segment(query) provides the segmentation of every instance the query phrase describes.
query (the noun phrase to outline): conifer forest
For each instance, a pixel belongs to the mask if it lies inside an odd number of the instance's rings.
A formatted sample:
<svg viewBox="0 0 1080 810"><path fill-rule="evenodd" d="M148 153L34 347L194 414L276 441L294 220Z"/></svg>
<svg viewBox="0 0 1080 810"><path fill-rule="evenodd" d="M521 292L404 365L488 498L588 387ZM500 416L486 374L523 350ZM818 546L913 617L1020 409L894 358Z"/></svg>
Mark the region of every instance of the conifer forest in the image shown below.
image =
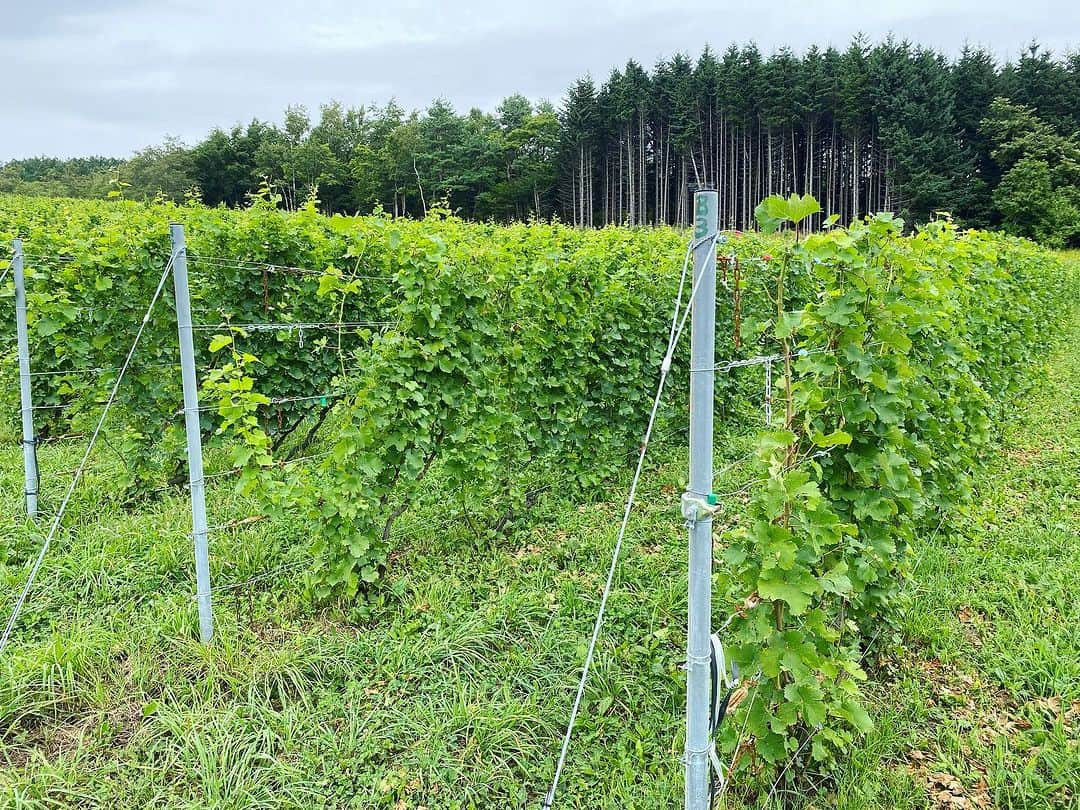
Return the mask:
<svg viewBox="0 0 1080 810"><path fill-rule="evenodd" d="M1080 53L1056 55L1032 43L1013 61L1000 63L989 50L966 46L954 57L894 38L873 44L858 36L844 49L811 47L800 54L785 47L765 55L752 43L663 59L650 69L631 60L601 81L587 76L575 81L557 103L509 95L492 111L456 111L446 100L436 100L424 111L408 111L396 105L349 107L330 101L315 116L299 105L286 110L281 124L257 120L212 132L192 147L171 139L124 160L89 158L67 161L45 158L12 161L0 168L0 191L88 196L119 192L129 197L181 200L192 195L210 205L242 206L264 184L272 185L290 210L314 195L325 213L369 213L379 208L396 216L421 217L438 204L466 218L501 221L556 218L576 226L688 224L690 190L713 186L720 194L722 228L752 228L754 205L769 194L813 194L823 205L817 222L836 213L844 223L870 212L892 211L916 223L945 210L967 226L995 226L1056 244L1072 243L1080 231Z"/></svg>

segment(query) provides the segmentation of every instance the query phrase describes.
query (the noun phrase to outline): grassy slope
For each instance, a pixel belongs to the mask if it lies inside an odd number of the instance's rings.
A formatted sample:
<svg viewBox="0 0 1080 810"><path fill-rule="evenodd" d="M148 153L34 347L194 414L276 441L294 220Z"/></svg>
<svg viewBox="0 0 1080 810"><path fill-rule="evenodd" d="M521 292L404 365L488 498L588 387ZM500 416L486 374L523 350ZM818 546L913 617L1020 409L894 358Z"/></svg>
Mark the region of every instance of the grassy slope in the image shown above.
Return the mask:
<svg viewBox="0 0 1080 810"><path fill-rule="evenodd" d="M314 807L469 808L535 806L552 769L609 554L626 481L613 482L609 499L583 505L547 499L512 538L489 542L439 520L439 492L424 504L395 561L398 590L368 618L312 610L294 572L217 594L218 639L207 649L194 642L187 504L179 498L126 514L108 502L109 458L108 453L75 502L73 529L53 547L15 642L0 664L0 806ZM1077 779L1080 684L1078 489L1080 485L1079 359L1073 346L1048 365L1046 382L1024 403L980 485L978 505L959 519L960 531L933 539L902 626L914 644L881 662L874 696L878 728L857 750L834 787L817 796L815 807L924 807L944 789L976 806L984 799L1010 808L1069 805L1067 782ZM559 807L669 807L681 803L681 663L685 612L685 538L675 508L686 465L682 452L671 446L655 455L631 534L592 683L564 780ZM288 526L262 524L218 534L212 549L216 582L226 584L304 557ZM16 516L22 486L18 449L9 443L0 458L1 529L16 554L0 573L6 604L22 577L21 564L37 541ZM253 507L218 487L211 498L212 524L246 516ZM44 470L74 467L76 448L43 448ZM733 435L719 442L724 460L741 458L747 440ZM717 481L717 491L737 490L748 474L737 466ZM47 476L46 491L54 504L62 479Z"/></svg>
<svg viewBox="0 0 1080 810"><path fill-rule="evenodd" d="M956 520L957 530L932 542L917 573L903 624L908 650L890 659L887 676L894 680L876 694L878 727L848 765L835 800L840 807L1079 807L1080 803L1080 393L1080 325L1075 309L1067 342L1044 367L1032 370L1040 382L1017 409L978 484L974 506Z"/></svg>
<svg viewBox="0 0 1080 810"><path fill-rule="evenodd" d="M217 596L219 635L206 650L194 640L187 506L180 498L128 516L106 503L107 468L93 478L75 509L82 523L52 549L12 653L4 656L0 696L6 766L0 766L0 793L11 806L85 805L207 807L512 807L539 796L550 777L611 548L626 481L613 482L609 500L584 505L547 499L513 538L478 542L463 525L442 525L435 492L395 560L398 593L366 620L311 610L297 577L281 576ZM681 794L679 723L685 579L685 536L675 507L686 465L681 451L670 447L651 468L617 591L609 604L609 621L563 786L561 807L595 807L599 795L612 807L670 806ZM216 583L231 582L300 556L288 541L288 527L257 524L211 544ZM1 481L6 515L17 514L22 479L16 448L4 454ZM247 515L252 507L218 487L210 504L211 523ZM43 469L72 467L75 448L43 452ZM7 529L25 558L33 543L10 519ZM722 451L731 460L745 454L747 440L732 436ZM13 565L4 573L8 593L21 581L21 567ZM721 483L735 490L748 473L735 467ZM46 617L62 617L51 630L42 625Z"/></svg>

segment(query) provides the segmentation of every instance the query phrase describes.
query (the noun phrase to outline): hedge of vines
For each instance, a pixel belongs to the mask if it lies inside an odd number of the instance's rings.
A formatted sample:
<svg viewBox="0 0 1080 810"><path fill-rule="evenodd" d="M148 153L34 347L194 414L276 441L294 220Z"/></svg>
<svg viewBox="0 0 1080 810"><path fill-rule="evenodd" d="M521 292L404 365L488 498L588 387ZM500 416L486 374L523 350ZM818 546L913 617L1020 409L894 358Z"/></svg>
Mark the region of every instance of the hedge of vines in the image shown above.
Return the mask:
<svg viewBox="0 0 1080 810"><path fill-rule="evenodd" d="M799 238L796 231L778 250L772 316L746 326L786 359L778 385L780 402L772 426L760 436L758 455L768 472L766 483L752 495L746 522L722 537L721 592L726 594L735 658L751 674L742 716L757 759L780 764L795 755L827 763L871 723L858 698L868 640L876 638L916 553L954 505L969 496L970 477L992 433L994 416L1039 373L1031 365L1054 340L1061 312L1076 295L1076 282L1035 245L986 233L960 231L948 221L933 222L908 239L901 236L902 222L882 214L848 228ZM759 205L758 216L766 230L796 223L819 208L811 198L771 198ZM733 727L723 740L730 752L737 745ZM736 753L745 768L754 760L743 751Z"/></svg>
<svg viewBox="0 0 1080 810"><path fill-rule="evenodd" d="M15 235L24 239L31 339L36 428L42 440L84 433L94 424L141 317L170 252L168 222L185 223L195 323L215 328L195 333L205 404L223 406L203 414L207 442L231 446L235 434L274 453L237 452L238 466L281 460L302 444L315 445L353 411L349 402L308 398L374 386L365 406L373 409L380 391L394 398L406 375L428 392L456 384L467 374L469 392L499 363L499 388L484 407L500 425L499 477L535 462L540 455L582 456L562 469L584 486L610 472L607 452L614 444L630 451L640 426L631 412L641 394L636 375L647 374L658 350L653 340L674 291L685 237L672 229L585 232L558 225L500 227L464 222L438 212L424 221L319 216L312 205L291 216L279 213L271 197L259 198L244 212L191 206L34 199L0 196L0 258ZM126 472L117 489L129 499L183 479L183 439L172 294L168 284L129 371L107 433L109 451L124 459ZM18 408L11 278L3 288L8 336L1 340L2 408L14 419ZM336 330L255 331L238 325L268 322L368 323L392 325ZM455 339L470 334L476 369L449 368L455 340L436 339L442 329ZM482 314L492 334L457 333L459 323ZM736 239L733 249L748 256L762 253L759 238ZM721 392L723 403L735 403L741 381L732 377ZM749 312L766 305L765 296L750 294L739 307ZM397 351L406 352L391 382L382 382ZM463 438L445 432L435 443L448 451ZM435 351L440 368L428 369L414 360ZM354 592L360 580L343 576L338 593ZM467 398L442 403L451 411L473 406ZM432 402L425 404L402 420L424 419ZM720 351L733 353L736 339L727 333ZM463 311L466 292L475 299L472 311ZM409 477L399 474L393 486L404 489ZM461 411L462 425L474 417Z"/></svg>
<svg viewBox="0 0 1080 810"><path fill-rule="evenodd" d="M322 271L335 264L349 267L348 238L309 209L287 220L275 214L271 200L260 200L248 211L235 214L198 207L148 206L122 202L57 201L4 197L0 199L0 255L6 260L11 237L22 236L24 243L32 365L37 432L43 440L86 432L94 424L171 252L167 223L178 220L186 225L194 322L219 329L197 332L197 354L204 378L222 362L208 348L218 330L232 335L245 352L258 357L256 389L285 402L260 409L259 418L267 433L282 435L311 410L310 402L294 399L334 390L334 378L342 374L341 354L365 345L371 338L364 330L265 331L233 332L229 323L367 321L387 291L373 287L352 306L335 310L317 294ZM157 307L119 393L116 416L110 417L107 450L124 459L126 472L117 489L134 497L180 480L183 460L183 426L175 411L182 405L171 282ZM3 341L3 407L9 415L18 409L12 308L9 302L4 309L9 329ZM319 269L314 275L266 268L264 263ZM207 412L204 421L209 438L214 433L216 414ZM10 301L14 290L9 276L2 294Z"/></svg>
<svg viewBox="0 0 1080 810"><path fill-rule="evenodd" d="M312 588L320 598L351 598L378 590L400 523L433 475L452 496L444 511L484 532L502 532L549 487L589 489L629 462L644 427L688 235L671 229L581 231L556 224L497 226L463 222L438 211L424 221L319 216L313 207L283 215L268 196L244 210L0 197L0 238L24 237L28 257L33 367L36 401L65 409L39 412L42 436L83 432L97 415L110 375L85 375L83 369L118 366L170 251L166 223L177 219L187 227L196 320L218 327L199 333L207 440L227 448L241 487L260 494L267 509L308 515L315 540ZM796 751L828 761L870 722L858 699L869 632L886 617L923 531L968 494L969 476L990 437L999 408L1031 381L1030 369L1076 286L1052 257L1030 243L935 222L907 238L887 215L804 238L790 227L817 206L810 198L768 199L759 209L764 229L787 228L779 236L737 235L722 250L739 258L720 265L731 292L720 296L718 319L717 358L780 353L773 422L760 436L758 456L766 482L755 490L744 522L718 539L718 617L734 614L729 642L748 679L737 719L727 724L723 744L732 752L744 720L753 745L739 752L740 767L783 760ZM166 294L121 393L120 411L110 423L110 443L126 460L128 497L182 480L182 426L171 294ZM720 375L717 405L730 421L761 394L757 375ZM310 335L244 330L240 323L378 321L386 326ZM327 454L316 469L280 471L282 457L316 444ZM17 415L13 334L4 344L4 409ZM340 394L324 403L276 403L323 392ZM685 363L668 385L685 391ZM675 394L675 425L685 397Z"/></svg>

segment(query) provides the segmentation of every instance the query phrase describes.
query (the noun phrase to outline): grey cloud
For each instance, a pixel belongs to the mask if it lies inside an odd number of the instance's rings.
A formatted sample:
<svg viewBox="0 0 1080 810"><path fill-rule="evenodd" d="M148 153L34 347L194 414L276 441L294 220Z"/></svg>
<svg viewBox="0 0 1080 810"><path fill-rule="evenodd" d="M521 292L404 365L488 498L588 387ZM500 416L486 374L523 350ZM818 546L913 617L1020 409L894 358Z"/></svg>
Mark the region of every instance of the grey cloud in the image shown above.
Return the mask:
<svg viewBox="0 0 1080 810"><path fill-rule="evenodd" d="M99 0L88 13L83 2L47 2L39 18L23 9L6 31L22 30L26 47L10 48L17 70L0 75L0 90L7 112L20 126L0 129L0 160L30 154L126 154L172 133L193 141L213 126L227 126L256 117L278 119L288 103L304 103L313 108L333 98L350 105L385 102L394 96L405 107L421 107L442 96L459 108L492 108L500 98L514 92L557 101L570 82L588 72L599 81L631 57L649 66L679 50L696 55L707 41L720 51L730 43L754 40L767 52L785 43L799 50L813 43L844 46L853 35L851 5L834 0L813 6L795 1L723 9L687 1L662 7L632 3L580 6L567 0L550 0L543 15L533 9L515 21L505 7L477 8L471 16L484 24L472 25L467 11L448 19L446 8L418 2L373 13L371 30L364 26L363 10L341 0L315 2L308 17L324 25L316 31L305 29L296 5L280 0L263 0L256 16L201 0L163 7L145 0ZM954 53L967 41L988 46L1002 57L1014 57L1032 36L1060 51L1080 29L1080 5L1067 0L1018 7L1010 0L965 0L943 11L936 1L869 4L857 22L872 40L892 33ZM423 26L425 8L442 15ZM333 26L336 12L341 15L340 32ZM326 42L323 31L339 35Z"/></svg>
<svg viewBox="0 0 1080 810"><path fill-rule="evenodd" d="M84 31L97 18L103 18L118 11L143 5L146 0L93 0L93 5L88 7L87 0L12 0L4 5L2 22L0 26L0 42L8 41L13 43L24 42L29 38L52 36L63 33Z"/></svg>

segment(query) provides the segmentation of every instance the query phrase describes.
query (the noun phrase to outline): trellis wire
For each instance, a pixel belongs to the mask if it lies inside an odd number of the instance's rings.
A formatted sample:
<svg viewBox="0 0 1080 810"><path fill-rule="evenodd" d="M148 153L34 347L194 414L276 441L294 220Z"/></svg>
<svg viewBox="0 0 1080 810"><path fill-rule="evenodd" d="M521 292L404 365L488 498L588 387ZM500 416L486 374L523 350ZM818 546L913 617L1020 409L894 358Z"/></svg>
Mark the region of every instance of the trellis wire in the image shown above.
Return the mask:
<svg viewBox="0 0 1080 810"><path fill-rule="evenodd" d="M283 563L272 568L266 569L245 579L212 586L210 590L214 593L239 589L255 583L277 577L281 574L303 568L311 565L312 559L302 559ZM156 594L157 598L196 600L198 595L191 593L188 589L191 585L185 585L183 590L172 590L162 591ZM130 607L147 601L150 597L143 595L110 603L114 607ZM43 510L38 514L44 514Z"/></svg>
<svg viewBox="0 0 1080 810"><path fill-rule="evenodd" d="M216 585L211 587L211 592L219 592L238 589L262 581L274 578L285 572L311 565L311 560L304 559L286 563L252 576L244 580ZM191 598L196 598L191 594Z"/></svg>
<svg viewBox="0 0 1080 810"><path fill-rule="evenodd" d="M28 575L24 587L16 601L4 631L0 639L0 653L6 647L23 606L50 545L58 530L64 515L102 429L125 373L130 364L156 304L161 294L177 255L174 251L167 262L130 348L82 458L77 472L70 483L39 552Z"/></svg>
<svg viewBox="0 0 1080 810"><path fill-rule="evenodd" d="M725 372L738 368L760 365L764 365L764 419L766 426L771 425L772 421L773 389L773 364L787 358L796 358L819 354L834 353L835 349L824 347L816 349L802 349L786 354L780 354L760 355L748 358L723 362L712 367L712 371ZM872 348L884 345L881 341L868 344L863 348ZM691 369L690 373L700 373L711 369Z"/></svg>
<svg viewBox="0 0 1080 810"><path fill-rule="evenodd" d="M303 328L290 330L282 329L274 331L293 331L298 332L298 347L308 355L313 357L321 353L331 353L339 357L343 355L348 357L364 346L343 347L333 342L329 338L325 343L315 340L305 344ZM201 371L212 370L217 366L211 361L210 363L197 366ZM340 370L340 361L334 360L332 368L324 369L328 372L332 370L336 372ZM220 332L228 332L229 328L223 320ZM345 371L357 371L364 370L360 367L349 367ZM208 327L199 331L214 331L218 327ZM309 331L334 331L321 329Z"/></svg>
<svg viewBox="0 0 1080 810"><path fill-rule="evenodd" d="M304 396L269 398L269 402L261 403L252 403L258 407L267 407L276 405L335 399L339 399L347 395L341 392L328 392L316 395ZM239 402L222 403L205 405L200 405L197 410L201 412L218 412L221 408L240 407L245 407L247 403ZM185 411L181 409L173 412L172 417L181 416Z"/></svg>
<svg viewBox="0 0 1080 810"><path fill-rule="evenodd" d="M60 411L67 410L83 406L89 406L104 405L106 401L100 401L84 402L76 400L71 402L59 404L45 404L32 406L28 409L32 411L45 410L55 410Z"/></svg>
<svg viewBox="0 0 1080 810"><path fill-rule="evenodd" d="M756 355L749 358L727 361L714 365L712 371L726 372L736 368L758 365L764 365L768 366L785 358L785 354ZM812 350L802 349L790 353L790 357L800 357L832 351L826 347ZM699 373L708 369L691 369L691 373Z"/></svg>
<svg viewBox="0 0 1080 810"><path fill-rule="evenodd" d="M207 526L205 530L209 532L218 531L224 531L238 529L244 529L256 525L270 517L265 514L260 514L232 520L225 523Z"/></svg>
<svg viewBox="0 0 1080 810"><path fill-rule="evenodd" d="M566 758L594 655L607 603L613 584L623 543L656 417L673 358L674 352L691 311L691 305L706 274L702 272L694 282L680 320L680 301L676 301L672 320L679 325L671 330L650 415L640 448L637 465L632 479L609 568L576 694L551 785L542 806L545 810L549 810L552 806ZM711 239L710 251L715 247L717 237L715 233L709 237L691 241L684 258L682 273L684 279L690 257L695 249ZM680 289L685 285L681 280Z"/></svg>
<svg viewBox="0 0 1080 810"><path fill-rule="evenodd" d="M328 392L323 394L304 396L284 397L272 398L269 404L274 405L310 401L317 401L340 398L346 395L340 392Z"/></svg>
<svg viewBox="0 0 1080 810"><path fill-rule="evenodd" d="M55 376L75 376L85 374L101 374L120 371L122 367L91 367L93 368L31 372L30 377ZM150 364L138 366L143 369L152 369L157 368L164 369L169 368L174 369L178 368L178 364L172 363L165 363L161 364Z"/></svg>
<svg viewBox="0 0 1080 810"><path fill-rule="evenodd" d="M59 442L85 438L86 434L84 433L69 433L55 436L40 437L36 440L38 445L59 443Z"/></svg>
<svg viewBox="0 0 1080 810"><path fill-rule="evenodd" d="M195 261L229 269L248 270L273 273L289 274L321 277L328 274L326 272L308 268L270 263L253 260L238 259L201 254L189 253L189 258ZM343 273L343 278L352 279L388 281L397 281L396 277L390 276L356 275Z"/></svg>
<svg viewBox="0 0 1080 810"><path fill-rule="evenodd" d="M52 261L64 263L70 263L76 261L75 257L56 254L46 254L24 253L25 258L33 259L36 261Z"/></svg>
<svg viewBox="0 0 1080 810"><path fill-rule="evenodd" d="M68 476L76 474L78 472L78 468L70 468L72 469L67 469L55 471L50 471L49 474L52 477Z"/></svg>
<svg viewBox="0 0 1080 810"><path fill-rule="evenodd" d="M765 410L765 423L768 427L772 422L772 401L773 379L772 359L768 359L765 364L765 394L764 398Z"/></svg>
<svg viewBox="0 0 1080 810"><path fill-rule="evenodd" d="M747 358L722 362L712 367L713 371L725 372L738 368L759 365L767 365L784 360L785 357L798 358L820 354L833 354L838 350L828 347L821 347L813 349L799 349L786 354L782 353L755 356ZM885 345L883 341L876 341L864 345L862 348L869 349ZM690 373L700 373L710 369L690 369Z"/></svg>
<svg viewBox="0 0 1080 810"><path fill-rule="evenodd" d="M54 301L50 302L56 305L64 306L63 307L64 312L93 312L104 308L100 306L82 305L69 305L63 301Z"/></svg>
<svg viewBox="0 0 1080 810"><path fill-rule="evenodd" d="M260 272L314 276L323 276L324 272L310 268L306 268L258 261L208 255L196 253L189 253L189 259L196 263L203 263L228 269L249 270Z"/></svg>
<svg viewBox="0 0 1080 810"><path fill-rule="evenodd" d="M223 330L268 331L305 331L351 329L392 326L394 321L355 321L347 322L268 322L246 323L221 323L216 325L206 324L193 324L191 329L200 331Z"/></svg>
<svg viewBox="0 0 1080 810"><path fill-rule="evenodd" d="M326 452L276 461L264 469L278 469L302 462L316 460L332 455L334 451L326 451ZM204 482L232 476L239 475L245 470L241 467L240 467L208 474L204 474L201 480ZM164 491L172 487L165 487L155 491ZM185 484L183 488L189 488L191 484Z"/></svg>

